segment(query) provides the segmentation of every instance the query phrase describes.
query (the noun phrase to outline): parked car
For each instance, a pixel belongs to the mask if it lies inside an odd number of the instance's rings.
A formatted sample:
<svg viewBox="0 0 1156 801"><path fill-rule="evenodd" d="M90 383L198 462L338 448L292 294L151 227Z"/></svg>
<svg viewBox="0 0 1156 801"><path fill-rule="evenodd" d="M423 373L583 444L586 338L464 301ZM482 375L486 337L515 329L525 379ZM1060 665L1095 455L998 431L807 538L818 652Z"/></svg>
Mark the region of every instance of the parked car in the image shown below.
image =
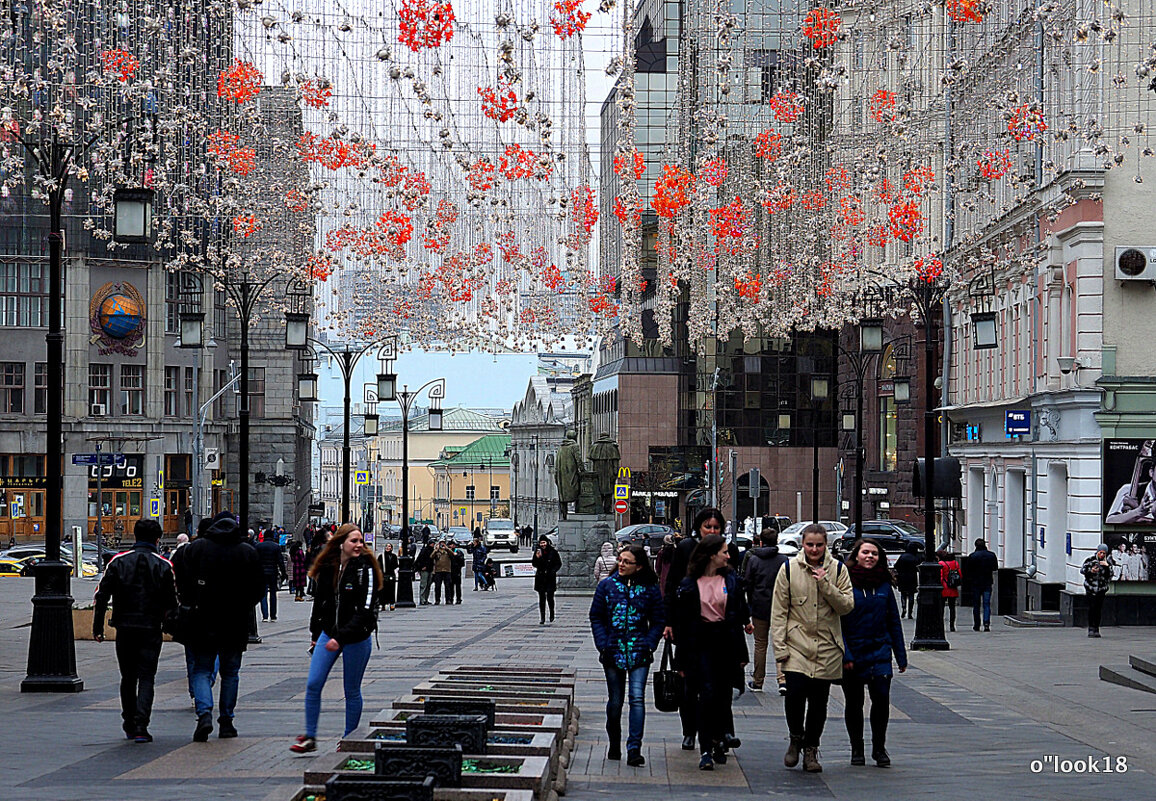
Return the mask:
<svg viewBox="0 0 1156 801"><path fill-rule="evenodd" d="M467 546L471 543L473 539L471 531L466 527L451 526L447 529L447 533L452 539L455 544L461 546Z"/></svg>
<svg viewBox="0 0 1156 801"><path fill-rule="evenodd" d="M499 548L507 548L513 553L518 552L518 533L511 519L505 518L489 518L486 522L483 534L484 542L488 549Z"/></svg>
<svg viewBox="0 0 1156 801"><path fill-rule="evenodd" d="M858 533L854 525L848 528L835 542L833 549L835 553L841 557L849 553L854 542L861 536L872 539L878 542L886 555L890 566L913 542L922 547L925 542L924 533L906 521L883 519L864 521L862 536Z"/></svg>
<svg viewBox="0 0 1156 801"><path fill-rule="evenodd" d="M790 544L794 547L796 552L801 545L801 538L802 530L811 524L811 521L802 521L792 524L780 532L778 539L780 546ZM828 546L833 548L836 541L847 531L848 527L843 523L836 521L820 520L820 524L827 530Z"/></svg>
<svg viewBox="0 0 1156 801"><path fill-rule="evenodd" d="M654 553L662 545L663 537L674 534L674 528L662 524L644 523L629 525L615 532L615 539L619 546L627 544L636 544L647 548Z"/></svg>
<svg viewBox="0 0 1156 801"><path fill-rule="evenodd" d="M0 559L0 577L19 577L24 575L24 566L22 562L16 560Z"/></svg>

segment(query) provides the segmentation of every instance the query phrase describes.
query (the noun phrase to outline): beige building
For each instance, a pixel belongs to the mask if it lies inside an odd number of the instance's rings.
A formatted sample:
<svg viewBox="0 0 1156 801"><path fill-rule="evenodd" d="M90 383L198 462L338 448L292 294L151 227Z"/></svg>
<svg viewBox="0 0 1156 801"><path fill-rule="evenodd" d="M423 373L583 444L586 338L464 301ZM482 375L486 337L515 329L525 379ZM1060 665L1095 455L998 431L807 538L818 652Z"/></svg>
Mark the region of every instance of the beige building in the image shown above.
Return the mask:
<svg viewBox="0 0 1156 801"><path fill-rule="evenodd" d="M435 473L437 491L434 504L434 522L443 531L452 526L471 528L484 528L488 518L510 518L510 433L499 433L480 437L463 448L451 447L444 450L441 458L432 464L431 468Z"/></svg>

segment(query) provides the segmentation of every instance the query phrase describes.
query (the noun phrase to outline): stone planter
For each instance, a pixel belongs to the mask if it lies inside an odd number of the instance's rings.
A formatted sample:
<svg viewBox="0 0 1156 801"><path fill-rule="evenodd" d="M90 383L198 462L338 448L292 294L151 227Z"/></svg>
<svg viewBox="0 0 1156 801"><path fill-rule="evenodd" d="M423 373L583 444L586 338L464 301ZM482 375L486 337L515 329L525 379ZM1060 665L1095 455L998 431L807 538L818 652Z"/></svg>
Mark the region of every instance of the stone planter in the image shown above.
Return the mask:
<svg viewBox="0 0 1156 801"><path fill-rule="evenodd" d="M542 798L544 792L549 791L548 759L541 757L510 757L486 756L475 759L467 758L463 765L461 790L519 790L528 791L536 798ZM333 775L339 773L361 774L373 773L373 759L367 755L352 755L342 753L330 769L305 771L304 781L307 786L321 787ZM365 770L350 770L350 760L359 766L370 765ZM514 768L507 772L490 772L492 768ZM444 797L435 793L435 799Z"/></svg>
<svg viewBox="0 0 1156 801"><path fill-rule="evenodd" d="M536 713L523 708L519 711L503 712L500 707L495 719L495 731L508 731L514 733L534 733L543 732L560 737L564 736L568 725L561 714ZM369 725L372 728L397 726L404 730L405 721L408 717L423 713L423 705L419 703L411 703L404 707L398 707L399 702L394 702L393 708L383 710L371 718Z"/></svg>
<svg viewBox="0 0 1156 801"><path fill-rule="evenodd" d="M74 640L93 640L92 631L94 616L94 608L74 608L72 612ZM107 624L107 616L106 614L105 637L106 641L116 641L115 629Z"/></svg>
<svg viewBox="0 0 1156 801"><path fill-rule="evenodd" d="M434 788L434 801L534 801L534 794L528 790L484 789L446 788ZM326 801L324 785L306 785L300 789L291 797L289 801Z"/></svg>
<svg viewBox="0 0 1156 801"><path fill-rule="evenodd" d="M422 682L414 688L414 693L428 696L449 697L464 697L474 699L498 699L502 698L523 699L530 701L560 699L572 703L574 699L574 688L559 686L540 686L520 684L436 680Z"/></svg>
<svg viewBox="0 0 1156 801"><path fill-rule="evenodd" d="M553 733L539 731L531 732L507 728L488 731L486 744L488 756L530 756L551 757L556 747L557 739ZM406 729L404 725L391 724L371 728L364 739L343 739L339 745L339 751L350 753L373 753L376 743L384 741L401 743L406 742Z"/></svg>

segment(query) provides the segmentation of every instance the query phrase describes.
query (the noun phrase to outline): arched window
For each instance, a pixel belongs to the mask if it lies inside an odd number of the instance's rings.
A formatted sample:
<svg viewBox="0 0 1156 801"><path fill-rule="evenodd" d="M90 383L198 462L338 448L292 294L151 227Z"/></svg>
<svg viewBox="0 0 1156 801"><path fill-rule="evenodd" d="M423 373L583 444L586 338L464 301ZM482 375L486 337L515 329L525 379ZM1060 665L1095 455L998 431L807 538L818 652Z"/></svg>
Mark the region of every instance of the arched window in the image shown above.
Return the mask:
<svg viewBox="0 0 1156 801"><path fill-rule="evenodd" d="M878 470L892 473L898 469L898 459L897 409L894 397L894 380L896 376L896 360L893 346L888 345L883 352L880 362L877 386L879 417L879 425Z"/></svg>

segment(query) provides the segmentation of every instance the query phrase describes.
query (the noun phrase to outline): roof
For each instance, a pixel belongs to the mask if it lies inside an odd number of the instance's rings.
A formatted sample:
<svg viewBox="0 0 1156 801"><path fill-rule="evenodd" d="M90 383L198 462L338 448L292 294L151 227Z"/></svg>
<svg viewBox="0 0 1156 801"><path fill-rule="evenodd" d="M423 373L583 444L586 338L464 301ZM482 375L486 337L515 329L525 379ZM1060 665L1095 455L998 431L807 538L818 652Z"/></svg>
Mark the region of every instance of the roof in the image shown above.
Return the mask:
<svg viewBox="0 0 1156 801"><path fill-rule="evenodd" d="M510 435L503 433L487 435L475 440L459 450L445 449L441 458L431 463L431 467L437 468L444 467L449 469L482 465L486 467L509 469L509 457Z"/></svg>
<svg viewBox="0 0 1156 801"><path fill-rule="evenodd" d="M491 415L462 407L452 407L443 410L441 431L475 431L479 433L503 431L502 427L497 419ZM428 413L424 412L409 419L408 426L409 432L429 431ZM401 431L401 420L391 419L382 423L381 431Z"/></svg>

